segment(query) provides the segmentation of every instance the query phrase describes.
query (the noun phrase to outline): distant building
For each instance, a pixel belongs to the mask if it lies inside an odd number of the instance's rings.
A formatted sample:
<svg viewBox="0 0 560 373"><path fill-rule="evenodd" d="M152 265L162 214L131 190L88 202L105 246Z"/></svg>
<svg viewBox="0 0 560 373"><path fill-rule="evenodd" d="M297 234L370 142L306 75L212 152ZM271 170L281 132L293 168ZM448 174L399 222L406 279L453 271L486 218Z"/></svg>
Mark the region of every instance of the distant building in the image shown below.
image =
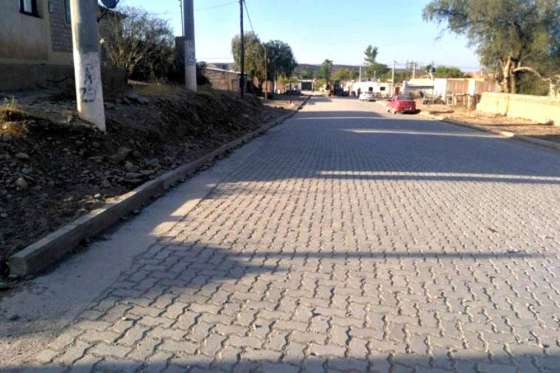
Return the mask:
<svg viewBox="0 0 560 373"><path fill-rule="evenodd" d="M356 82L348 83L345 88L351 96L358 96L358 92L362 93L365 92L369 92L379 97L388 97L392 96L393 92L393 84L389 82L365 81L360 82Z"/></svg>
<svg viewBox="0 0 560 373"><path fill-rule="evenodd" d="M316 89L315 84L315 80L313 79L301 79L300 82L300 90L302 91L306 91L311 92L315 90Z"/></svg>
<svg viewBox="0 0 560 373"><path fill-rule="evenodd" d="M58 65L72 65L72 43L69 0L51 0L47 1L29 0L2 0L2 18L0 22L0 62L18 64L40 63Z"/></svg>
<svg viewBox="0 0 560 373"><path fill-rule="evenodd" d="M447 79L434 79L434 97L440 98L445 101L452 99L455 96L465 95L474 96L480 95L485 92L495 92L497 88L496 80L490 80L482 78L451 78Z"/></svg>
<svg viewBox="0 0 560 373"><path fill-rule="evenodd" d="M201 73L208 81L210 85L213 89L229 91L238 92L240 88L240 81L241 73L236 71L207 66L203 69Z"/></svg>
<svg viewBox="0 0 560 373"><path fill-rule="evenodd" d="M434 83L436 79L422 78L420 79L413 79L403 82L401 90L403 94L409 94L419 96L432 96L434 91Z"/></svg>

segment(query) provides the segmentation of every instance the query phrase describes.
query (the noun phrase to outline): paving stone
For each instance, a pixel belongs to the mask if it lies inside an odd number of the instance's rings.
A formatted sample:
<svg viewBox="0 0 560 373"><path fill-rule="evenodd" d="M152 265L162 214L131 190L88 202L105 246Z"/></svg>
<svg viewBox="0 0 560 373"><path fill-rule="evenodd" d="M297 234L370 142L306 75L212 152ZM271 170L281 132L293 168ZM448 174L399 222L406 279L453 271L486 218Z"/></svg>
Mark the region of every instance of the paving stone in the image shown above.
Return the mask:
<svg viewBox="0 0 560 373"><path fill-rule="evenodd" d="M552 152L434 121L424 121L412 116L382 117L380 105L345 99L317 98L292 120L234 154L218 166L223 180L185 216L173 216L174 227L153 247L135 258L129 270L92 304L64 332L37 355L34 363L48 369L63 369L61 363L104 370L186 371L190 368L211 371L272 371L473 372L555 372L559 365L560 254L560 156Z"/></svg>

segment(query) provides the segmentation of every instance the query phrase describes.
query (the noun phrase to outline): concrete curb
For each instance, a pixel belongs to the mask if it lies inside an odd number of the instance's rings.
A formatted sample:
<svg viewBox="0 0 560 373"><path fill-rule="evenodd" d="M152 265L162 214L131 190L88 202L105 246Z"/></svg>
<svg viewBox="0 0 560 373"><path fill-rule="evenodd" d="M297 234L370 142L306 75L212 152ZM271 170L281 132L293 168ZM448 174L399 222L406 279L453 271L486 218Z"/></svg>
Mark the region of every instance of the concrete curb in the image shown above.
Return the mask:
<svg viewBox="0 0 560 373"><path fill-rule="evenodd" d="M171 187L197 172L201 167L245 143L265 133L273 127L282 123L292 117L308 102L309 98L305 98L295 111L263 125L262 127L224 145L201 158L170 171L144 184L125 194L113 199L102 207L91 212L49 234L43 238L9 257L7 261L10 278L20 278L36 274L59 262L82 242L99 234L116 223L121 219L167 191Z"/></svg>
<svg viewBox="0 0 560 373"><path fill-rule="evenodd" d="M442 117L435 115L427 113L422 112L420 115L427 118L445 122L455 125L475 130L482 132L490 133L504 137L509 138L516 136L514 133L507 131L500 131L486 128L459 121L451 119L446 117Z"/></svg>
<svg viewBox="0 0 560 373"><path fill-rule="evenodd" d="M507 138L513 139L556 150L560 151L560 143L553 142L541 139L531 137L523 135L518 135L512 132L495 130L483 127L478 126L444 117L440 117L427 113L423 113L422 116L433 119L446 122L451 124L468 128L483 132L491 133L497 135Z"/></svg>

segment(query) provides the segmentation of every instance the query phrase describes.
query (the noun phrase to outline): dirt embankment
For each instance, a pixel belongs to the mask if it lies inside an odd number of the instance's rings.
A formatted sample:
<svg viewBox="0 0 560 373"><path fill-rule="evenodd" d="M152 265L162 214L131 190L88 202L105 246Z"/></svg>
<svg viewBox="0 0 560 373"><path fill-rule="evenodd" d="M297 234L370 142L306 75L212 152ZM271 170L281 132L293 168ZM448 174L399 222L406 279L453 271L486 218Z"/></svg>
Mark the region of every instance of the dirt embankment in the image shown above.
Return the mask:
<svg viewBox="0 0 560 373"><path fill-rule="evenodd" d="M12 104L0 108L0 273L9 254L21 249L64 224L103 204L107 198L122 194L168 170L195 159L283 114L286 110L263 105L255 98L240 99L234 94L208 91L194 95L180 90L164 96L156 94L128 96L107 104L107 134L79 124L69 116L67 124L46 119L41 113L60 112L62 107L73 108L72 102L42 102L22 107Z"/></svg>

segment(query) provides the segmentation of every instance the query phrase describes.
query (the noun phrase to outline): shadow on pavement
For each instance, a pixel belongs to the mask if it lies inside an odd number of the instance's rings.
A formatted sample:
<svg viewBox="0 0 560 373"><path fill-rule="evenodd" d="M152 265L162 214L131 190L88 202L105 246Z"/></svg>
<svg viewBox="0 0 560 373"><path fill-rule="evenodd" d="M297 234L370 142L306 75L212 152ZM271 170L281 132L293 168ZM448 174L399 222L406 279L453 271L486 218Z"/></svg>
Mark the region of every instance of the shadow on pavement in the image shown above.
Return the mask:
<svg viewBox="0 0 560 373"><path fill-rule="evenodd" d="M229 351L237 356L230 358L197 357L178 352L175 357L165 360L151 359L147 361L134 361L94 358L88 363L78 363L73 366L71 372L98 372L102 373L133 372L204 372L275 373L330 372L359 373L363 372L380 373L442 373L446 372L499 373L517 372L522 373L558 373L560 369L560 353L546 354L524 353L487 356L483 353L462 354L452 350L445 354L396 354L390 351L373 353L370 358L336 357L334 351L342 347L331 346L331 356L315 356L306 359L290 358L291 354L303 354L303 351L294 350L288 351L267 351L259 354L250 348L234 348ZM48 365L44 367L17 367L0 369L1 373L48 373L64 372L64 368L54 365ZM316 355L323 355L320 351Z"/></svg>

